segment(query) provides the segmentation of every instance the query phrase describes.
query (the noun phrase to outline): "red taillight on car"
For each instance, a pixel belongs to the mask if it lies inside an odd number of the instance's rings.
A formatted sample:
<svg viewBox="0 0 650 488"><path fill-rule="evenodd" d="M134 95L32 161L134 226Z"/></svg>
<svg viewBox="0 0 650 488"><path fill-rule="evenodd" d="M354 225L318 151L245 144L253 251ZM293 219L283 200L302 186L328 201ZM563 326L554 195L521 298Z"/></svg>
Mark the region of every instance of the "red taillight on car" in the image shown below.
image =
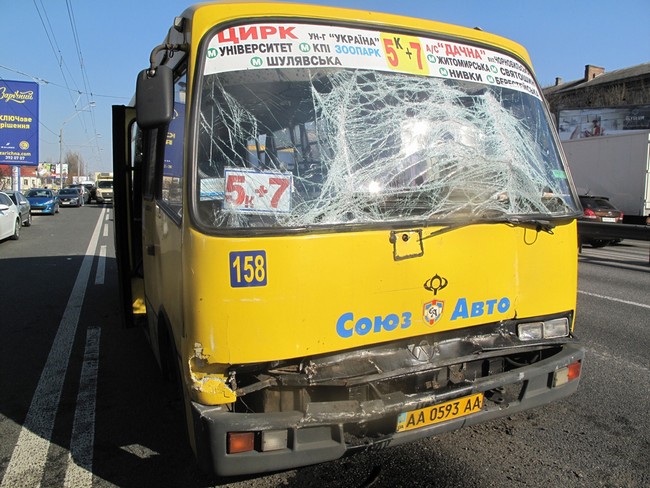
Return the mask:
<svg viewBox="0 0 650 488"><path fill-rule="evenodd" d="M588 218L594 219L598 218L594 211L593 211L590 209L584 209L584 216Z"/></svg>

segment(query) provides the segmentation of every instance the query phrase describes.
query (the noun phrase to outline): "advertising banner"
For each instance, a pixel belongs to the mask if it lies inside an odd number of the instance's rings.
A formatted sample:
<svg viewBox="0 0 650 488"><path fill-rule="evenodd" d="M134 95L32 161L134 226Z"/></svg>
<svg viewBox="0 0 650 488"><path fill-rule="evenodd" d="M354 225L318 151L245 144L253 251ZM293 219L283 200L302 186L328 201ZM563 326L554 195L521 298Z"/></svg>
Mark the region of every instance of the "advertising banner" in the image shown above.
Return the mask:
<svg viewBox="0 0 650 488"><path fill-rule="evenodd" d="M589 137L619 134L634 130L645 130L650 129L650 105L636 105L624 107L607 107L583 109L568 109L559 111L559 133L562 141Z"/></svg>
<svg viewBox="0 0 650 488"><path fill-rule="evenodd" d="M0 164L38 166L38 153L39 130L38 117L39 111L38 84L34 82L28 82L5 80L0 80Z"/></svg>

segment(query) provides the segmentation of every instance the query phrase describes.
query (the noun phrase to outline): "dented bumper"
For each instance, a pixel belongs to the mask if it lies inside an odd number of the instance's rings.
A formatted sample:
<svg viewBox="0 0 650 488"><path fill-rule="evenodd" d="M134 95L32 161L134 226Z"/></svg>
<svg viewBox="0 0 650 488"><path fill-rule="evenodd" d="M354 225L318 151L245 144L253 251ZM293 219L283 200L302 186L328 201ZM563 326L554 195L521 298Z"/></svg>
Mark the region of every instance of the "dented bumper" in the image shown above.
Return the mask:
<svg viewBox="0 0 650 488"><path fill-rule="evenodd" d="M566 397L577 390L579 378L557 387L553 386L554 372L584 358L584 349L576 344L569 344L554 356L525 367L480 379L445 394L392 395L367 402L327 402L310 404L306 412L297 411L259 414L233 413L222 407L211 407L193 403L192 408L198 452L205 453L199 461L205 470L220 476L229 476L283 470L333 460L357 451L378 449L397 445L494 419L546 404ZM345 425L387 418L396 425L398 415L403 412L480 392L486 393L483 409L471 415L404 432L394 432L353 440L346 432ZM228 432L257 432L287 430L287 448L264 452L260 449L238 454L227 454L227 438ZM489 393L497 391L514 391L512 398L496 398Z"/></svg>

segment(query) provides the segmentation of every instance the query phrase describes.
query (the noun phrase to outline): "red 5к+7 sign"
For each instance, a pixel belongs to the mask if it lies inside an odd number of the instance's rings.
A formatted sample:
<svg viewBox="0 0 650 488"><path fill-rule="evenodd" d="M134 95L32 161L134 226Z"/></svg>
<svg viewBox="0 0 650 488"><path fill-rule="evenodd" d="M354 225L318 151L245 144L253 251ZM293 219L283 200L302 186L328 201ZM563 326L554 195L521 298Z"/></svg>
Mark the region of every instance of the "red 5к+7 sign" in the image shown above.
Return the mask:
<svg viewBox="0 0 650 488"><path fill-rule="evenodd" d="M289 213L291 208L292 173L262 172L254 170L236 169L225 169L225 209L242 213L253 214L278 213Z"/></svg>

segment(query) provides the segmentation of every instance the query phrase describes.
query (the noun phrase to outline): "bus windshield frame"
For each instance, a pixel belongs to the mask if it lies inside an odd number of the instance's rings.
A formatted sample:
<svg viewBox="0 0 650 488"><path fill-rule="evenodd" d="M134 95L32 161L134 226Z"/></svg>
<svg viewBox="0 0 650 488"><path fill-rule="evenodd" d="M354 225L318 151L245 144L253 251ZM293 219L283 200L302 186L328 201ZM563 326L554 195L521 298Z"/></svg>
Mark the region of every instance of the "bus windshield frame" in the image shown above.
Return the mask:
<svg viewBox="0 0 650 488"><path fill-rule="evenodd" d="M218 232L250 229L283 233L294 230L356 227L435 225L513 219L568 220L580 214L580 206L538 85L528 68L516 58L487 46L350 27L266 22L243 25L236 32L249 32L249 39L233 38L233 28L208 32L197 69L196 134L193 166L195 219L203 230Z"/></svg>

